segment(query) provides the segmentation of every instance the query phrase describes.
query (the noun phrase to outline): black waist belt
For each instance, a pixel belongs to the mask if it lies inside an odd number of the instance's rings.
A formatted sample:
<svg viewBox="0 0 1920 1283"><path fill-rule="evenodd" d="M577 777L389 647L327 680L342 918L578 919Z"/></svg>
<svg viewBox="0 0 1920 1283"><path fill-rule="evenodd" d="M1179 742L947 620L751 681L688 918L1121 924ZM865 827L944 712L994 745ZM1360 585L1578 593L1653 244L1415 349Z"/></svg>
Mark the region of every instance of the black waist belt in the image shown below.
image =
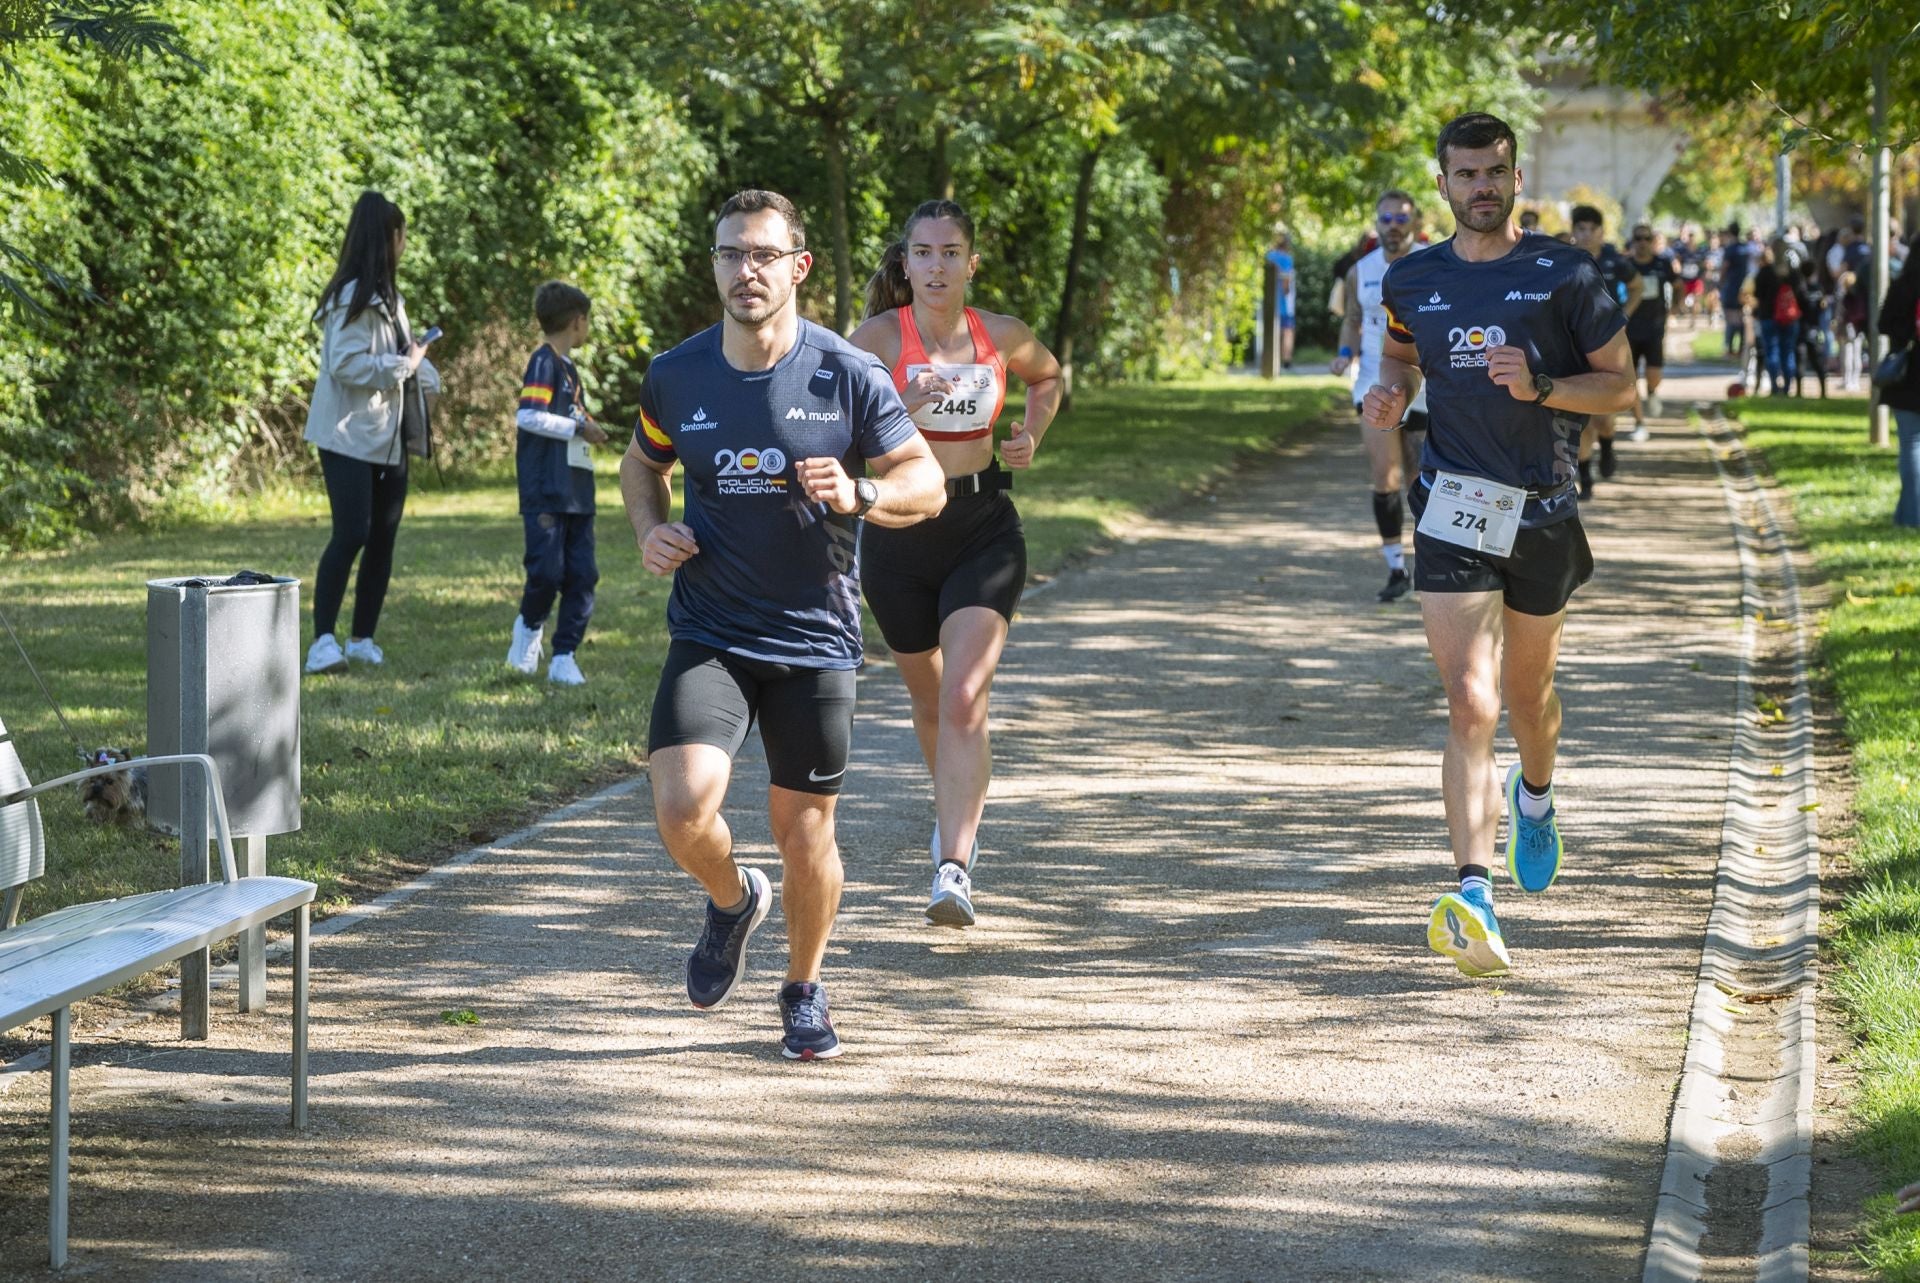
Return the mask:
<svg viewBox="0 0 1920 1283"><path fill-rule="evenodd" d="M1523 488L1529 499L1540 501L1549 501L1571 491L1575 485L1575 480L1569 479L1554 486L1545 488L1529 486ZM1431 471L1421 471L1420 480L1431 490L1435 474Z"/></svg>
<svg viewBox="0 0 1920 1283"><path fill-rule="evenodd" d="M963 476L950 478L945 483L947 494L951 497L961 497L1000 491L1010 491L1013 487L1013 476L1001 468L996 460L989 469Z"/></svg>

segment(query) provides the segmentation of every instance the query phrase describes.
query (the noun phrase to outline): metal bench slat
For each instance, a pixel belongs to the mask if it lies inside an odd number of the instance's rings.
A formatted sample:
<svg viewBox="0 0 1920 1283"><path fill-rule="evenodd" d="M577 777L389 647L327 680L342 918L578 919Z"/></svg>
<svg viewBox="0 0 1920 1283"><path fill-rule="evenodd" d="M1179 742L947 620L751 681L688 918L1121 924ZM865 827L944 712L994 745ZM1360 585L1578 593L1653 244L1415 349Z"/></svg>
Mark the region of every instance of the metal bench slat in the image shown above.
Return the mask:
<svg viewBox="0 0 1920 1283"><path fill-rule="evenodd" d="M64 912L26 923L9 934L10 964L0 974L0 1032L90 996L313 900L315 884L295 879L262 876L151 893L112 904L140 903L141 916L104 918ZM17 933L27 933L43 947L30 956L17 948L28 940L12 940Z"/></svg>
<svg viewBox="0 0 1920 1283"><path fill-rule="evenodd" d="M119 922L136 918L155 909L155 897L166 897L174 892L162 891L74 905L28 921L0 935L0 978L9 969L30 960L46 949L48 940L65 936L80 938L89 933L109 929Z"/></svg>

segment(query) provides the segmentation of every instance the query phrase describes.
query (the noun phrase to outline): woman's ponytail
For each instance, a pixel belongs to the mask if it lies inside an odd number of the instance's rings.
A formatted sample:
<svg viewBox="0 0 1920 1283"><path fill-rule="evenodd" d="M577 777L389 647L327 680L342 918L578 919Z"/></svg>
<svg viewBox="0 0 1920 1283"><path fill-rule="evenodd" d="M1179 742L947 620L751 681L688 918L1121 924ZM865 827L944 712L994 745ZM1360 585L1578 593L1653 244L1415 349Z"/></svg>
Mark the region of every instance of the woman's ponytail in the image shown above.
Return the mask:
<svg viewBox="0 0 1920 1283"><path fill-rule="evenodd" d="M867 283L865 289L865 315L868 320L886 311L908 306L913 302L913 292L905 270L906 246L904 240L896 240L888 245L877 269Z"/></svg>

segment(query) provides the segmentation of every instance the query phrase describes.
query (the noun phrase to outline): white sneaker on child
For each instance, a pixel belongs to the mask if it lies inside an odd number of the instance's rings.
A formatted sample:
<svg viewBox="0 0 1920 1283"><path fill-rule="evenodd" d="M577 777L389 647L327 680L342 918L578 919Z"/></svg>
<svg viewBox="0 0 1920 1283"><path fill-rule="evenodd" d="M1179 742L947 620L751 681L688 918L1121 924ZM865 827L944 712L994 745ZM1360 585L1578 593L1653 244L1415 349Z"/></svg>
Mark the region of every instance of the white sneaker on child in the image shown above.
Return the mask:
<svg viewBox="0 0 1920 1283"><path fill-rule="evenodd" d="M543 627L528 628L521 617L517 615L513 627L512 638L506 660L507 665L524 674L530 675L537 672L542 650Z"/></svg>
<svg viewBox="0 0 1920 1283"><path fill-rule="evenodd" d="M548 679L551 683L569 686L578 686L586 684L586 679L579 669L572 653L554 654L549 666Z"/></svg>
<svg viewBox="0 0 1920 1283"><path fill-rule="evenodd" d="M321 635L311 644L305 664L305 671L310 674L334 673L347 670L348 660L334 635L330 633Z"/></svg>
<svg viewBox="0 0 1920 1283"><path fill-rule="evenodd" d="M384 662L384 654L371 638L349 639L344 649L344 654L348 660L378 666Z"/></svg>

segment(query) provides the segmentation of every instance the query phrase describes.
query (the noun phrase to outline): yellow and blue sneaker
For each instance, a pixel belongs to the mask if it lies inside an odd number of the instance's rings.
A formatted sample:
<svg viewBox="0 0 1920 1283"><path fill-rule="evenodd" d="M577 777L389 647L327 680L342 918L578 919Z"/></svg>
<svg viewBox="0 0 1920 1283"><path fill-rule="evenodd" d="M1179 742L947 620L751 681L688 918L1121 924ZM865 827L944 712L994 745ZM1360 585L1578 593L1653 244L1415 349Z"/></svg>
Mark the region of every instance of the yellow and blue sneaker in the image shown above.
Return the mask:
<svg viewBox="0 0 1920 1283"><path fill-rule="evenodd" d="M1431 913L1428 936L1430 949L1453 959L1461 973L1474 978L1503 974L1510 970L1510 959L1493 910L1490 891L1483 883L1444 894L1437 899Z"/></svg>
<svg viewBox="0 0 1920 1283"><path fill-rule="evenodd" d="M1532 893L1543 892L1551 886L1557 876L1564 852L1550 786L1548 791L1549 803L1547 814L1541 819L1529 819L1521 810L1522 768L1516 764L1508 773L1505 786L1505 797L1508 816L1507 862L1509 875L1523 890Z"/></svg>

